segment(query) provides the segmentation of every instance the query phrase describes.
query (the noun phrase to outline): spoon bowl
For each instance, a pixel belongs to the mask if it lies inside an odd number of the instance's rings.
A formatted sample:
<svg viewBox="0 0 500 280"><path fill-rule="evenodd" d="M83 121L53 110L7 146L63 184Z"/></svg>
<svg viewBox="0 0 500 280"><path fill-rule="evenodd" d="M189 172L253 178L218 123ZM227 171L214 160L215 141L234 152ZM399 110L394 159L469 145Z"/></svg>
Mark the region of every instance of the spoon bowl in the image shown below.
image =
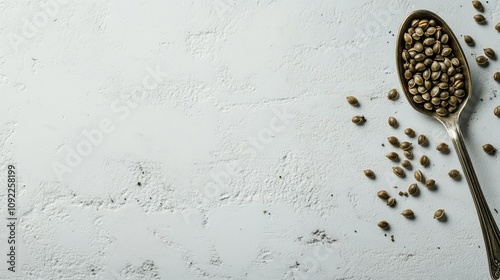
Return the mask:
<svg viewBox="0 0 500 280"><path fill-rule="evenodd" d="M417 10L408 15L401 25L397 39L396 56L396 61L398 74L404 93L410 104L414 109L421 113L432 117L438 120L442 123L458 120L460 115L470 99L472 92L472 80L468 64L466 58L457 38L445 21L435 13L425 10ZM443 32L449 36L449 40L447 44L454 50L455 57L459 59L461 63L462 71L464 78L465 85L464 89L467 93L462 102L460 103L455 112L451 113L444 117L439 115L433 111L426 110L421 106L413 101L413 95L409 92L406 80L404 76L404 61L401 55L405 47L405 41L403 37L406 29L410 28L411 22L416 19L434 19L437 25L441 26Z"/></svg>
<svg viewBox="0 0 500 280"><path fill-rule="evenodd" d="M492 279L500 279L500 232L492 215L480 186L479 181L475 173L472 162L468 153L464 139L459 126L459 119L461 114L472 95L472 80L469 67L463 51L456 37L450 28L443 19L434 13L424 10L418 10L411 13L403 22L400 28L397 39L396 52L396 61L398 73L401 85L406 97L413 108L422 114L433 117L442 123L447 130L452 140L472 195L479 219L484 239L490 273ZM459 59L462 71L465 95L461 102L453 112L443 116L438 115L434 110L430 111L425 109L421 104L417 104L413 99L413 96L408 87L408 82L404 76L405 70L404 65L405 61L402 56L402 52L406 49L406 43L404 39L404 35L414 19L433 19L441 29L444 34L448 34L449 39L446 43L453 51L454 56Z"/></svg>

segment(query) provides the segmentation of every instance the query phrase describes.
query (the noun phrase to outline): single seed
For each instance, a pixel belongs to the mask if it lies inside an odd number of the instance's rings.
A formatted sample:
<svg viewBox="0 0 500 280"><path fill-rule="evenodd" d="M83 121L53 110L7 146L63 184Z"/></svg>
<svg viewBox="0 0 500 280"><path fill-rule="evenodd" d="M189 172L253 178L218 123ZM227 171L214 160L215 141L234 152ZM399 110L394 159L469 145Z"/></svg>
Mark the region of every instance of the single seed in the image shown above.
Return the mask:
<svg viewBox="0 0 500 280"><path fill-rule="evenodd" d="M372 170L368 169L367 170L363 170L365 176L373 179L374 177L375 179L375 174Z"/></svg>
<svg viewBox="0 0 500 280"><path fill-rule="evenodd" d="M414 217L414 212L410 209L406 209L402 211L401 214L402 215L407 218L411 218Z"/></svg>
<svg viewBox="0 0 500 280"><path fill-rule="evenodd" d="M398 166L396 166L391 169L393 169L393 173L397 176L402 178L406 177L405 171L400 167Z"/></svg>
<svg viewBox="0 0 500 280"><path fill-rule="evenodd" d="M448 145L445 143L443 142L437 145L439 146L436 147L436 151L437 150L441 152L445 152L448 151Z"/></svg>
<svg viewBox="0 0 500 280"><path fill-rule="evenodd" d="M448 114L448 111L444 108L441 107L441 108L436 109L436 113L440 116L444 117L445 116Z"/></svg>
<svg viewBox="0 0 500 280"><path fill-rule="evenodd" d="M429 188L433 188L435 185L435 181L434 179L430 179L426 181L424 185L425 185L425 187Z"/></svg>
<svg viewBox="0 0 500 280"><path fill-rule="evenodd" d="M417 144L418 142L418 144L424 146L422 145L426 145L427 141L427 139L425 135L423 134L422 134L418 136Z"/></svg>
<svg viewBox="0 0 500 280"><path fill-rule="evenodd" d="M347 96L346 98L348 103L353 106L358 106L359 104L358 99L356 97L352 96Z"/></svg>
<svg viewBox="0 0 500 280"><path fill-rule="evenodd" d="M393 101L398 99L399 95L397 90L393 88L394 89L391 89L388 93L387 97L389 98L387 99L393 100Z"/></svg>
<svg viewBox="0 0 500 280"><path fill-rule="evenodd" d="M452 50L451 48L444 48L442 51L441 55L446 57L447 56L451 54Z"/></svg>
<svg viewBox="0 0 500 280"><path fill-rule="evenodd" d="M494 80L500 82L500 72L495 72L493 76Z"/></svg>
<svg viewBox="0 0 500 280"><path fill-rule="evenodd" d="M483 7L482 3L480 1L476 0L472 1L472 4L475 9L482 12L484 10Z"/></svg>
<svg viewBox="0 0 500 280"><path fill-rule="evenodd" d="M481 56L476 57L475 59L477 64L481 66L486 66L488 63L488 59L484 56L481 55Z"/></svg>
<svg viewBox="0 0 500 280"><path fill-rule="evenodd" d="M494 111L494 115L497 115L495 116L500 117L500 106L497 106L495 107L493 113Z"/></svg>
<svg viewBox="0 0 500 280"><path fill-rule="evenodd" d="M414 173L414 177L417 181L422 182L424 182L424 177L423 173L419 170L416 170Z"/></svg>
<svg viewBox="0 0 500 280"><path fill-rule="evenodd" d="M417 184L415 183L414 183L410 185L408 189L408 193L413 196L417 194L419 192L419 188Z"/></svg>
<svg viewBox="0 0 500 280"><path fill-rule="evenodd" d="M363 117L365 116L361 116L357 115L353 117L352 120L353 123L358 125L362 124L367 120Z"/></svg>
<svg viewBox="0 0 500 280"><path fill-rule="evenodd" d="M412 143L405 141L400 144L400 148L404 151L406 151L412 148Z"/></svg>
<svg viewBox="0 0 500 280"><path fill-rule="evenodd" d="M489 154L494 154L496 150L491 144L486 144L482 146L484 147L483 148L484 152L488 153Z"/></svg>
<svg viewBox="0 0 500 280"><path fill-rule="evenodd" d="M499 32L500 32L500 22L495 25L495 29Z"/></svg>
<svg viewBox="0 0 500 280"><path fill-rule="evenodd" d="M455 180L461 179L460 178L460 172L458 170L454 169L450 170L448 173L449 177L450 177Z"/></svg>
<svg viewBox="0 0 500 280"><path fill-rule="evenodd" d="M415 135L415 131L413 129L409 128L406 128L404 132L406 135L411 137Z"/></svg>
<svg viewBox="0 0 500 280"><path fill-rule="evenodd" d="M415 20L412 20L411 25L412 28L414 28L418 27L419 21L421 20L417 19L413 19Z"/></svg>
<svg viewBox="0 0 500 280"><path fill-rule="evenodd" d="M473 17L476 22L476 23L481 24L482 24L486 23L486 19L483 15L479 14L478 14Z"/></svg>
<svg viewBox="0 0 500 280"><path fill-rule="evenodd" d="M387 206L393 207L396 203L396 199L393 197L392 197L388 199L386 205L387 203Z"/></svg>
<svg viewBox="0 0 500 280"><path fill-rule="evenodd" d="M387 154L386 157L391 160L394 161L400 160L399 159L399 157L397 153L395 152L391 152Z"/></svg>
<svg viewBox="0 0 500 280"><path fill-rule="evenodd" d="M450 37L446 34L443 34L441 37L440 41L444 44L446 44L448 42L449 38Z"/></svg>
<svg viewBox="0 0 500 280"><path fill-rule="evenodd" d="M407 33L404 34L404 39L407 44L410 45L412 44L413 40L411 35Z"/></svg>
<svg viewBox="0 0 500 280"><path fill-rule="evenodd" d="M395 128L398 127L398 123L396 119L397 118L395 118L391 116L391 117L388 118L388 123L390 126Z"/></svg>
<svg viewBox="0 0 500 280"><path fill-rule="evenodd" d="M444 218L445 214L445 210L443 209L439 209L437 210L436 210L434 214L434 218L440 220Z"/></svg>
<svg viewBox="0 0 500 280"><path fill-rule="evenodd" d="M404 168L408 169L408 170L412 168L412 166L410 162L411 161L405 160L404 159L401 163L401 164Z"/></svg>
<svg viewBox="0 0 500 280"><path fill-rule="evenodd" d="M484 51L485 55L490 58L493 59L494 59L496 55L494 50L490 48L485 48Z"/></svg>
<svg viewBox="0 0 500 280"><path fill-rule="evenodd" d="M427 19L423 19L419 21L418 26L419 27L425 30L425 28L426 30L429 24L429 21Z"/></svg>
<svg viewBox="0 0 500 280"><path fill-rule="evenodd" d="M379 227L384 230L390 229L389 228L390 226L388 222L384 220L383 220L378 223L378 227Z"/></svg>
<svg viewBox="0 0 500 280"><path fill-rule="evenodd" d="M395 137L395 136L391 136L387 138L389 143L394 146L399 146L399 142L398 138Z"/></svg>
<svg viewBox="0 0 500 280"><path fill-rule="evenodd" d="M465 41L467 45L471 46L474 45L474 41L472 37L468 35L465 35L464 37L464 41Z"/></svg>
<svg viewBox="0 0 500 280"><path fill-rule="evenodd" d="M408 151L404 151L403 153L406 158L411 159L413 158L413 154L411 150L406 150Z"/></svg>
<svg viewBox="0 0 500 280"><path fill-rule="evenodd" d="M429 159L426 155L422 155L420 159L420 164L425 167L427 167L429 164Z"/></svg>
<svg viewBox="0 0 500 280"><path fill-rule="evenodd" d="M385 200L389 199L390 197L390 196L387 191L383 190L379 190L377 193L377 196L382 199Z"/></svg>
<svg viewBox="0 0 500 280"><path fill-rule="evenodd" d="M427 37L429 38L424 39L423 44L429 46L434 44L435 43L435 39L431 37Z"/></svg>

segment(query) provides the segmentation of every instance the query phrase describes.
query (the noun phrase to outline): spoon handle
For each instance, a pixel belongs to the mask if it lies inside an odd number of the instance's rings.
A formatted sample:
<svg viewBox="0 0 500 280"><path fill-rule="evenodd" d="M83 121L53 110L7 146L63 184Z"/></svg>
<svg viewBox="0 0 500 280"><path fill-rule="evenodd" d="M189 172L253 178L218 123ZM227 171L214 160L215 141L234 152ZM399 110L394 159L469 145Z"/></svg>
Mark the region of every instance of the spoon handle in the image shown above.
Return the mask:
<svg viewBox="0 0 500 280"><path fill-rule="evenodd" d="M500 232L490 211L482 191L477 177L474 170L471 160L467 151L463 136L459 128L458 120L444 124L452 140L461 164L464 174L469 186L475 205L478 215L486 247L489 266L492 279L500 279Z"/></svg>

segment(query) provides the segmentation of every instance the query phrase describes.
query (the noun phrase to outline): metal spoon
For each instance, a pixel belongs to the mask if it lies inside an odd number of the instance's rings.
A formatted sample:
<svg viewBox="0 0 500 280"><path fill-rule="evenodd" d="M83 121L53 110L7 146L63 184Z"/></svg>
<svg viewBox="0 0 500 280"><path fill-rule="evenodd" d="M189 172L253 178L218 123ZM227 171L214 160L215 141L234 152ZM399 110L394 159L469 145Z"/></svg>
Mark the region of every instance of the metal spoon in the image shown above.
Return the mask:
<svg viewBox="0 0 500 280"><path fill-rule="evenodd" d="M482 191L467 150L465 142L459 126L459 118L472 93L472 82L468 65L465 57L456 37L448 25L437 15L429 11L423 10L417 10L412 13L405 19L400 28L398 38L396 50L396 58L397 68L401 85L408 100L414 109L423 114L433 117L442 123L446 128L452 140L473 198L478 215L485 243L490 272L492 279L500 279L500 232L490 211ZM466 96L455 112L445 117L440 116L434 112L425 110L422 106L414 103L412 96L408 89L407 82L404 77L404 61L401 55L405 45L404 34L414 19L434 19L437 25L441 26L444 33L448 34L449 38L448 44L454 51L455 56L459 59L462 65L466 92Z"/></svg>

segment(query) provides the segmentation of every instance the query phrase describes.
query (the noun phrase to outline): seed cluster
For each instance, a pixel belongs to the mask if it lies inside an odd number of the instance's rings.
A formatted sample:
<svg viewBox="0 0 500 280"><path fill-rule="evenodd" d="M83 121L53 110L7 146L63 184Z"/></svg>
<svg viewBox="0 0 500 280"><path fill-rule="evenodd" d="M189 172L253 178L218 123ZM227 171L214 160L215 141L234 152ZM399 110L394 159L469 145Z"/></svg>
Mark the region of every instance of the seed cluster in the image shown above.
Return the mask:
<svg viewBox="0 0 500 280"><path fill-rule="evenodd" d="M465 87L465 81L462 71L462 62L455 56L454 51L448 43L450 38L434 20L422 19L414 19L404 35L405 44L405 48L402 52L402 57L404 61L404 76L407 81L408 89L413 96L413 102L421 106L426 110L434 112L440 116L446 116L450 113L454 113L467 94L464 89Z"/></svg>
<svg viewBox="0 0 500 280"><path fill-rule="evenodd" d="M415 147L412 142L404 140L413 138L421 146L428 146L428 140L426 135L422 134L418 134L411 128L408 127L400 132L405 134L399 138L394 135L388 136L387 141L392 147L400 149L397 151L388 151L385 156L391 161L401 163L397 166L392 166L391 168L394 175L400 178L406 178L406 172L413 172L414 182L409 185L406 190L398 190L398 194L403 197L418 196L420 192L420 187L424 187L427 189L434 189L437 185L436 180L432 179L426 179L423 172L420 170L409 171L413 169L411 159L413 159L413 150ZM397 209L400 202L397 198L392 196L390 192L392 190L388 189L381 189L376 192L377 197L385 203L389 207ZM411 219L416 216L414 210L402 208L401 215L406 218ZM421 155L416 164L420 163L424 167L430 166L430 158L426 155ZM380 220L377 225L384 230L390 230L391 226L386 220ZM449 176L457 181L460 176L460 172L454 169L449 172ZM365 176L372 179L375 179L375 173L370 169L363 170ZM388 122L390 126L394 126L397 121L394 117L390 117ZM438 145L440 150L448 149L448 146L445 142ZM401 157L400 150L407 159ZM398 189L397 185L391 188ZM440 217L445 214L439 214ZM382 146L386 147L383 143Z"/></svg>

